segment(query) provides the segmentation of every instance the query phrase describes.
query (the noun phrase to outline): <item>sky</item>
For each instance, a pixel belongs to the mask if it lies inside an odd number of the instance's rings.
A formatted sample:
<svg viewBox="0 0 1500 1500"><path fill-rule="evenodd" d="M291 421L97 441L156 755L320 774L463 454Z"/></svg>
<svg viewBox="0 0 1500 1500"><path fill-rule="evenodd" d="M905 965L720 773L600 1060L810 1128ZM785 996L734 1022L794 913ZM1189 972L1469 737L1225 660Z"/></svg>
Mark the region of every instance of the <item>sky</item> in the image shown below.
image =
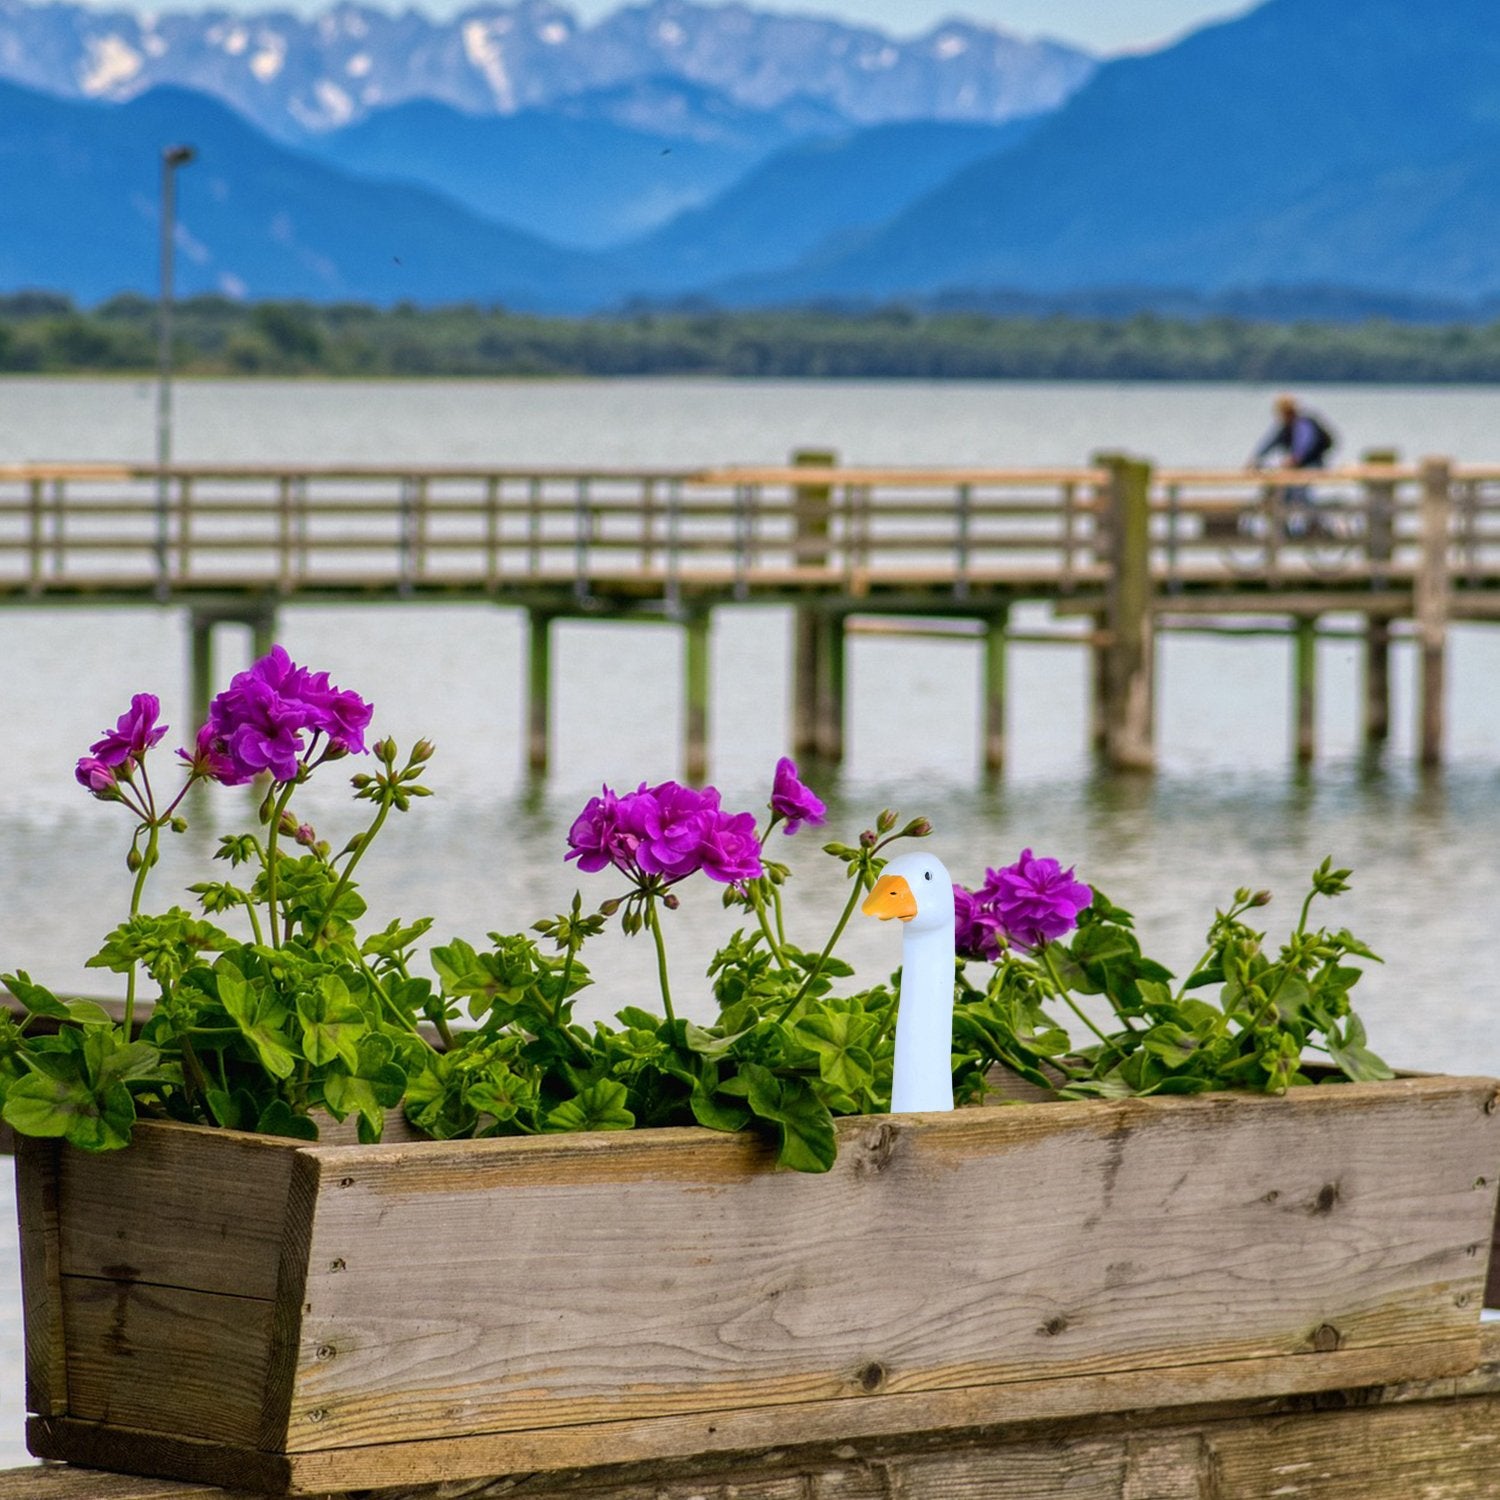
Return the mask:
<svg viewBox="0 0 1500 1500"><path fill-rule="evenodd" d="M1250 9L1246 0L1102 0L750 0L758 8L829 14L848 21L873 25L899 35L916 34L956 15L996 25L1026 36L1044 35L1103 53L1153 47L1207 21ZM619 7L621 0L561 0L586 19L594 19ZM431 3L436 10L438 0L418 0L418 4Z"/></svg>

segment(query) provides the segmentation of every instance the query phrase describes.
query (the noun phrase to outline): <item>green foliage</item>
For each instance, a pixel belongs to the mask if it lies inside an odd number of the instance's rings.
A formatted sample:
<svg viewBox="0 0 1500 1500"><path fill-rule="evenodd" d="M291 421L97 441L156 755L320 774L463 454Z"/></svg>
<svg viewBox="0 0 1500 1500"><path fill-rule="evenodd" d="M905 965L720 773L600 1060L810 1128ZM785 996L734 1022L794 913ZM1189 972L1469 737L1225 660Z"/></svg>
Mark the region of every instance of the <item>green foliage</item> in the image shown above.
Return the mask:
<svg viewBox="0 0 1500 1500"><path fill-rule="evenodd" d="M214 375L449 376L700 375L843 378L848 377L1314 381L1479 382L1500 379L1500 324L1432 326L1381 320L1317 323L1234 318L999 316L963 311L905 309L639 312L581 318L547 318L467 305L428 308L274 302L245 305L217 295L179 300L174 311L174 358L183 373ZM150 371L156 360L155 304L139 296L122 296L81 312L67 298L31 293L0 299L0 372Z"/></svg>
<svg viewBox="0 0 1500 1500"><path fill-rule="evenodd" d="M761 1134L787 1169L826 1172L836 1156L835 1117L889 1109L899 983L840 991L853 973L833 952L858 903L875 884L890 844L931 831L888 810L853 843L824 846L849 883L843 911L819 948L791 940L782 903L790 871L768 862L762 877L726 889L725 903L745 917L706 968L718 1016L707 1026L676 1016L671 1003L660 912L677 904L673 881L636 872L631 892L587 913L581 899L522 934L490 933L484 946L457 937L430 950L432 977L410 970L431 920L395 920L363 939L356 928L367 908L351 876L388 818L429 794L421 779L433 747L420 741L403 765L392 740L374 745L376 769L352 777L355 799L371 817L337 854L292 812L291 801L322 758L264 796L258 832L222 840L218 853L232 879L192 886L205 912L248 928L236 935L177 906L153 915L139 909L162 831L179 829L178 800L160 814L149 798L133 805L131 911L89 962L128 977L127 1023L118 1026L98 1004L55 996L23 971L1 976L27 1013L22 1022L0 1013L0 1107L14 1129L99 1152L125 1146L136 1118L151 1116L316 1140L321 1119L354 1120L360 1141L380 1140L389 1111L402 1107L413 1126L438 1139L691 1125ZM1130 915L1097 892L1069 938L1034 952L1007 948L982 979L972 964L957 964L953 1047L956 1097L983 1100L995 1065L1066 1097L1114 1097L1241 1088L1275 1093L1316 1080L1304 1058L1319 1051L1343 1078L1389 1078L1348 998L1371 951L1346 931L1310 926L1312 904L1345 891L1349 874L1324 861L1293 931L1274 952L1244 918L1270 897L1243 889L1211 925L1205 953L1182 983L1142 952ZM634 1005L588 1027L575 1019L576 998L593 982L580 954L613 915L657 944L664 1015ZM156 987L155 1006L137 1034L128 1012L141 974ZM1094 1037L1081 1048L1059 1005Z"/></svg>

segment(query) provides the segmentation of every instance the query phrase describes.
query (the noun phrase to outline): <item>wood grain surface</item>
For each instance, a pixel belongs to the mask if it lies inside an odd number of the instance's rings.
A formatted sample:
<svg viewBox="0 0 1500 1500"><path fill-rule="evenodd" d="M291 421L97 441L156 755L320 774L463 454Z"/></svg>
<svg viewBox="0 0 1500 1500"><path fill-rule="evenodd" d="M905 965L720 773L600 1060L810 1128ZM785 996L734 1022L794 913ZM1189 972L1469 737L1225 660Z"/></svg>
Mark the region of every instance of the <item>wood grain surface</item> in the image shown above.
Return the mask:
<svg viewBox="0 0 1500 1500"><path fill-rule="evenodd" d="M1406 1346L1473 1343L1487 1260L1500 1141L1490 1080L1410 1079L1391 1084L1298 1090L1282 1101L1239 1096L1072 1104L840 1122L840 1161L826 1177L769 1172L755 1143L698 1131L315 1151L321 1174L288 1447L293 1452L481 1434L1023 1383L1060 1391L1065 1381L1126 1371L1224 1365L1249 1382L1259 1362Z"/></svg>

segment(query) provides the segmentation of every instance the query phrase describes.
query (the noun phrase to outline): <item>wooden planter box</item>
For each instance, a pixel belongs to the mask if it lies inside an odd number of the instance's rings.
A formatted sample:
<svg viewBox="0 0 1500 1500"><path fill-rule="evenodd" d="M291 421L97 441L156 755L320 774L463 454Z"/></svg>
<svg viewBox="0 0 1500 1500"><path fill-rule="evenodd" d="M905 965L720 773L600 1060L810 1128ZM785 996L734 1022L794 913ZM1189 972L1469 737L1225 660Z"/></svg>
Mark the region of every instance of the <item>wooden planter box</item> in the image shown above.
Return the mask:
<svg viewBox="0 0 1500 1500"><path fill-rule="evenodd" d="M991 1108L841 1121L839 1163L823 1178L776 1171L753 1138L684 1130L343 1148L163 1124L143 1125L128 1152L95 1158L49 1143L23 1142L20 1183L31 1447L36 1454L94 1466L300 1494L847 1439L1436 1378L1474 1369L1500 1158L1500 1085L1489 1079L1419 1078L1295 1090L1284 1099L1226 1095Z"/></svg>

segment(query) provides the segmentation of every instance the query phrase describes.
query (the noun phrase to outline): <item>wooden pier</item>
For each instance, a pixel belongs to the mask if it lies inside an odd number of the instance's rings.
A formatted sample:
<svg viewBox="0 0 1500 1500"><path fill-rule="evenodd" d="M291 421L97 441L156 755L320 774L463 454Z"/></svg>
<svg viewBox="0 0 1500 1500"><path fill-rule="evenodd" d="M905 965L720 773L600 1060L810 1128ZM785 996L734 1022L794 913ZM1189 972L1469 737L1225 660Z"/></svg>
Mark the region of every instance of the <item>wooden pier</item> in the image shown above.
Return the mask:
<svg viewBox="0 0 1500 1500"><path fill-rule="evenodd" d="M59 464L0 467L0 605L145 604L188 612L193 710L203 712L212 687L212 632L226 621L249 626L257 651L273 640L278 608L291 602L484 601L524 611L529 622L527 760L539 772L550 760L553 624L562 619L669 621L683 630L686 772L700 778L708 765L712 614L725 604L770 604L793 608L791 744L834 762L843 756L847 641L856 634L897 631L971 638L982 646L981 743L987 768L1005 762L1006 654L1012 642L1045 640L1091 653L1092 738L1112 767L1149 769L1155 758L1156 637L1166 631L1279 634L1293 640L1294 751L1301 761L1316 755L1317 641L1354 630L1364 646L1362 736L1377 751L1389 736L1391 643L1410 639L1418 653L1418 758L1430 766L1443 758L1449 625L1500 619L1500 468L1435 459L1405 465L1382 453L1357 466L1305 473L1161 468L1128 456L1102 455L1075 469L909 469L838 466L832 453L805 453L784 467L659 470L176 466L161 479L154 466ZM1012 630L1016 606L1049 605L1057 625L1043 632ZM1303 487L1315 488L1315 509L1300 503Z"/></svg>

